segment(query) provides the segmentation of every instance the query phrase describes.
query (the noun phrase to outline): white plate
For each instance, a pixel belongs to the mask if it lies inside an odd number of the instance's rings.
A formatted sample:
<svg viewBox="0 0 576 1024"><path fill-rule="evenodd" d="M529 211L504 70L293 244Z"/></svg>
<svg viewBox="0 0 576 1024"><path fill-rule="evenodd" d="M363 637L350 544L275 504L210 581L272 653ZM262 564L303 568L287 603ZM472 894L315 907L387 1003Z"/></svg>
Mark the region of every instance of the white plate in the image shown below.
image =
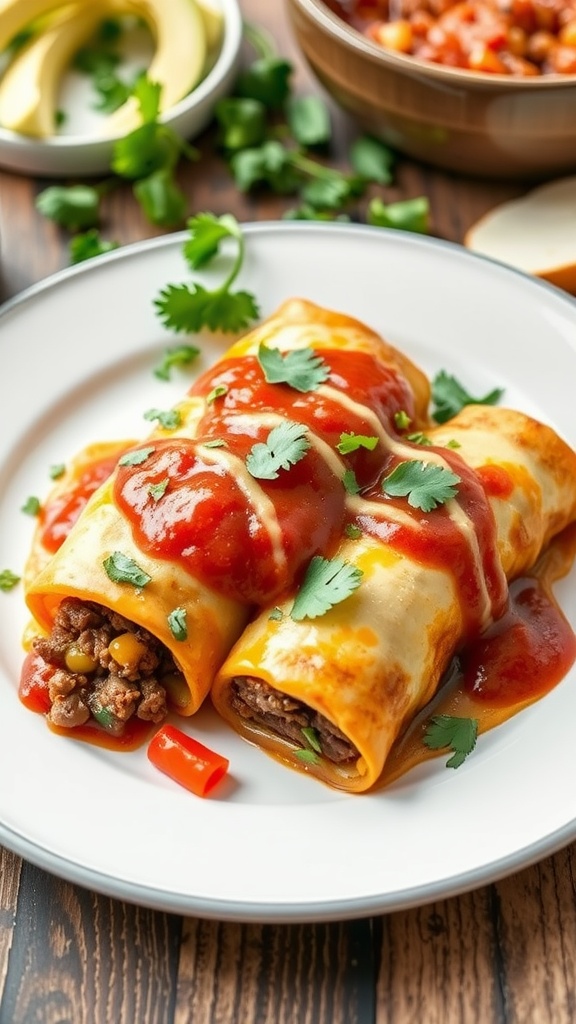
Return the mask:
<svg viewBox="0 0 576 1024"><path fill-rule="evenodd" d="M227 919L281 921L341 918L398 909L472 888L543 857L576 837L576 670L540 702L480 739L473 755L456 771L445 768L443 757L414 770L384 792L365 796L347 796L283 767L235 736L214 714L204 710L184 727L231 759L230 777L212 799L199 800L150 767L143 751L119 754L51 734L41 717L22 708L16 689L22 657L20 635L25 619L21 589L0 596L0 842L53 873L107 894L166 910ZM450 244L406 234L345 225L267 224L246 226L247 254L240 285L256 292L267 315L285 298L299 295L355 315L377 328L430 372L446 367L479 393L503 384L507 402L547 421L575 445L576 304L556 290ZM28 496L47 493L49 465L64 461L88 440L148 432L142 412L151 407L165 408L185 391L191 377L183 372L164 385L150 373L166 347L178 340L160 327L152 302L164 285L189 279L178 234L131 246L61 273L9 303L0 314L0 569L21 570L34 523L19 510ZM575 572L557 588L564 608L576 624ZM229 343L205 338L202 368Z"/></svg>
<svg viewBox="0 0 576 1024"><path fill-rule="evenodd" d="M105 118L93 109L94 96L89 78L72 70L63 77L58 106L66 112L66 120L59 133L46 139L37 139L0 127L0 166L12 171L54 177L72 177L101 174L109 172L115 137L105 134ZM206 76L190 94L172 107L161 119L186 139L192 140L208 125L217 101L231 92L238 69L242 36L242 19L237 0L214 0L224 14L225 26L224 40L217 61ZM145 43L136 38L128 55L127 68L136 71L151 58Z"/></svg>

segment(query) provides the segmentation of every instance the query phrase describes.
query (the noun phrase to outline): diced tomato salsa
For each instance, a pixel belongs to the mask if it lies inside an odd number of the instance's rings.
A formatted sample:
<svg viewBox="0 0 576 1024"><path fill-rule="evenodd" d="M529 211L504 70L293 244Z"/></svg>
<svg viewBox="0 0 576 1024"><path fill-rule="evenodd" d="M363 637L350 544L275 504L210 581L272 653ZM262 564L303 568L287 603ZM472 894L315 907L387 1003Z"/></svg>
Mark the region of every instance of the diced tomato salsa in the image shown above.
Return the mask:
<svg viewBox="0 0 576 1024"><path fill-rule="evenodd" d="M555 74L576 74L576 0L448 0L326 0L328 6L361 33L384 48L414 56L427 61L462 69L522 77Z"/></svg>

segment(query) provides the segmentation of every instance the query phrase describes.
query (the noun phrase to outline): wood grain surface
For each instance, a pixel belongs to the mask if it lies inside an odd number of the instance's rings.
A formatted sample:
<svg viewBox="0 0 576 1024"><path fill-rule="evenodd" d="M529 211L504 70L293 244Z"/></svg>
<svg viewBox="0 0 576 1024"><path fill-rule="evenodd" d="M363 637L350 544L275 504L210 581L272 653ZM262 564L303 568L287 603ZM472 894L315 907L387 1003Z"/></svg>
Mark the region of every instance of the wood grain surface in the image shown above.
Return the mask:
<svg viewBox="0 0 576 1024"><path fill-rule="evenodd" d="M548 1024L572 1024L576 1019L576 944L575 847L570 847L534 866L479 890L419 908L366 920L295 925L239 924L173 916L109 899L52 876L7 851L0 851L0 1024ZM34 201L47 182L4 172L0 174L1 298L6 299L68 264L67 236L35 211ZM526 190L526 185L466 179L400 160L394 187L376 190L386 201L425 194L430 198L433 234L460 243L468 226L494 204ZM197 143L202 157L182 170L181 182L193 211L233 212L242 221L279 218L291 201L267 195L240 195L217 151L214 131L210 128ZM143 218L127 186L106 198L102 234L123 244L157 234ZM241 0L245 18L268 27L297 68L297 89L319 90L297 56L280 0ZM357 128L332 106L335 138L331 161L345 167L345 154Z"/></svg>

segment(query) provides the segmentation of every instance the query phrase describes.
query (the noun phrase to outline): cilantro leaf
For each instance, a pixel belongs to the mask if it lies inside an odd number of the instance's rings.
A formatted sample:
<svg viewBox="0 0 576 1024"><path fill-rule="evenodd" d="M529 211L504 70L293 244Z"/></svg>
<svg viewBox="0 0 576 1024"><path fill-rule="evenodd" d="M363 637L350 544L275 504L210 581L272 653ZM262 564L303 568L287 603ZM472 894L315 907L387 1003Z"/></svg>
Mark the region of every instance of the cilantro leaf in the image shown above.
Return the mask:
<svg viewBox="0 0 576 1024"><path fill-rule="evenodd" d="M349 154L351 165L356 174L368 180L384 185L391 185L393 178L393 170L396 159L396 155L389 147L379 140L371 136L364 135L355 140L351 147Z"/></svg>
<svg viewBox="0 0 576 1024"><path fill-rule="evenodd" d="M295 750L295 755L299 760L305 764L316 765L320 763L320 759L318 755L314 750L306 748Z"/></svg>
<svg viewBox="0 0 576 1024"><path fill-rule="evenodd" d="M162 410L155 408L151 408L144 413L144 418L148 421L157 421L162 428L168 430L175 430L180 426L182 418L179 409Z"/></svg>
<svg viewBox="0 0 576 1024"><path fill-rule="evenodd" d="M360 569L338 558L326 559L321 556L314 556L309 565L302 584L295 598L290 614L294 620L299 621L305 618L315 618L324 614L334 606L350 596L360 584L363 573Z"/></svg>
<svg viewBox="0 0 576 1024"><path fill-rule="evenodd" d="M169 627L172 634L176 640L183 641L187 640L188 636L187 623L187 614L186 609L182 607L178 607L171 612L167 618Z"/></svg>
<svg viewBox="0 0 576 1024"><path fill-rule="evenodd" d="M356 524L352 523L347 523L344 529L345 536L350 539L359 539L362 535L362 531Z"/></svg>
<svg viewBox="0 0 576 1024"><path fill-rule="evenodd" d="M348 454L353 452L362 447L371 451L374 450L379 440L377 436L369 436L352 433L342 433L339 442L336 446L337 450L342 454Z"/></svg>
<svg viewBox="0 0 576 1024"><path fill-rule="evenodd" d="M285 383L302 393L317 390L323 382L329 378L330 368L316 352L310 348L289 351L283 355L279 350L266 347L262 342L258 350L258 360L263 370L266 381L270 383Z"/></svg>
<svg viewBox="0 0 576 1024"><path fill-rule="evenodd" d="M431 417L438 423L443 423L455 416L464 406L471 404L495 405L505 392L500 388L494 389L482 397L473 397L457 379L442 369L434 378L432 382L432 399L434 406Z"/></svg>
<svg viewBox="0 0 576 1024"><path fill-rule="evenodd" d="M68 186L51 186L45 189L37 196L35 207L41 214L54 221L63 228L74 230L80 230L94 226L98 223L99 215L100 193L98 189L87 185L77 185Z"/></svg>
<svg viewBox="0 0 576 1024"><path fill-rule="evenodd" d="M343 473L342 482L347 493L354 495L359 493L361 489L354 472L352 469L348 469Z"/></svg>
<svg viewBox="0 0 576 1024"><path fill-rule="evenodd" d="M432 749L450 748L454 753L446 763L446 767L458 768L475 747L478 733L478 721L474 719L445 715L439 715L431 718L423 738L425 745Z"/></svg>
<svg viewBox="0 0 576 1024"><path fill-rule="evenodd" d="M379 197L372 199L367 209L367 223L373 226L404 230L413 232L426 234L429 230L429 200L425 195L413 199L403 200L385 205Z"/></svg>
<svg viewBox="0 0 576 1024"><path fill-rule="evenodd" d="M139 567L135 561L121 552L115 551L107 558L102 563L106 573L112 581L129 583L138 588L142 588L150 582L152 577Z"/></svg>
<svg viewBox="0 0 576 1024"><path fill-rule="evenodd" d="M432 443L431 439L426 435L422 432L417 432L406 435L406 440L414 444L425 445L431 445Z"/></svg>
<svg viewBox="0 0 576 1024"><path fill-rule="evenodd" d="M322 754L322 749L317 731L314 727L303 727L301 730L303 736L308 746L318 754Z"/></svg>
<svg viewBox="0 0 576 1024"><path fill-rule="evenodd" d="M49 469L49 475L51 480L56 480L63 476L66 470L66 467L64 463L57 464L53 464Z"/></svg>
<svg viewBox="0 0 576 1024"><path fill-rule="evenodd" d="M308 427L296 422L284 420L271 430L265 442L255 443L246 457L246 467L248 471L254 478L272 480L278 478L280 469L288 470L292 466L302 459L310 447L310 443L306 436L308 431Z"/></svg>
<svg viewBox="0 0 576 1024"><path fill-rule="evenodd" d="M15 574L9 569L0 571L0 591L7 592L13 589L20 581L21 577Z"/></svg>
<svg viewBox="0 0 576 1024"><path fill-rule="evenodd" d="M230 97L221 100L216 104L215 115L220 128L220 144L229 153L260 145L265 141L267 131L266 116L266 109L262 102L253 98Z"/></svg>
<svg viewBox="0 0 576 1024"><path fill-rule="evenodd" d="M214 386L206 398L206 404L210 405L219 398L222 397L228 393L228 386L224 384Z"/></svg>
<svg viewBox="0 0 576 1024"><path fill-rule="evenodd" d="M162 360L153 370L155 376L159 379L166 381L170 379L171 372L172 368L177 367L187 366L200 354L200 350L194 346L188 345L182 345L165 350Z"/></svg>
<svg viewBox="0 0 576 1024"><path fill-rule="evenodd" d="M119 242L103 240L99 232L96 228L92 228L85 232L77 234L70 239L69 244L70 263L73 265L106 253L118 248Z"/></svg>
<svg viewBox="0 0 576 1024"><path fill-rule="evenodd" d="M39 499L35 496L31 496L26 499L24 504L21 509L21 511L29 515L33 516L37 516L41 509L41 504Z"/></svg>
<svg viewBox="0 0 576 1024"><path fill-rule="evenodd" d="M135 183L133 190L135 196L148 220L153 224L164 227L171 227L182 224L185 218L187 203L186 197L175 181L172 168L160 167L146 177L142 178Z"/></svg>
<svg viewBox="0 0 576 1024"><path fill-rule="evenodd" d="M294 139L303 147L309 147L326 145L330 141L331 133L330 117L326 105L319 96L311 95L290 97L286 105L287 121Z"/></svg>
<svg viewBox="0 0 576 1024"><path fill-rule="evenodd" d="M148 485L148 492L154 501L159 501L161 497L165 494L170 482L168 476L157 483Z"/></svg>
<svg viewBox="0 0 576 1024"><path fill-rule="evenodd" d="M289 95L290 89L290 79L294 70L292 64L285 59L273 56L266 56L258 59L249 65L239 76L236 82L235 91L238 96L257 100L270 110L278 110L283 106Z"/></svg>
<svg viewBox="0 0 576 1024"><path fill-rule="evenodd" d="M148 459L148 458L155 450L154 446L150 446L126 453L119 458L118 463L119 466L129 466L140 465Z"/></svg>
<svg viewBox="0 0 576 1024"><path fill-rule="evenodd" d="M166 326L174 331L197 332L206 327L214 331L218 330L235 333L245 328L259 316L259 309L254 295L246 291L231 292L231 287L239 272L244 258L244 241L238 222L230 214L219 218L212 214L204 213L188 220L190 237L184 244L183 251L188 263L195 269L208 263L217 253L222 240L229 237L235 241L237 251L229 274L220 286L210 290L199 283L167 285L154 301L157 313Z"/></svg>
<svg viewBox="0 0 576 1024"><path fill-rule="evenodd" d="M391 473L382 480L382 491L391 496L406 496L410 505L428 512L455 496L460 478L449 469L432 463L425 463L416 459L399 463Z"/></svg>
<svg viewBox="0 0 576 1024"><path fill-rule="evenodd" d="M394 423L398 430L402 430L407 429L410 425L411 419L405 411L406 410L398 410L394 415Z"/></svg>

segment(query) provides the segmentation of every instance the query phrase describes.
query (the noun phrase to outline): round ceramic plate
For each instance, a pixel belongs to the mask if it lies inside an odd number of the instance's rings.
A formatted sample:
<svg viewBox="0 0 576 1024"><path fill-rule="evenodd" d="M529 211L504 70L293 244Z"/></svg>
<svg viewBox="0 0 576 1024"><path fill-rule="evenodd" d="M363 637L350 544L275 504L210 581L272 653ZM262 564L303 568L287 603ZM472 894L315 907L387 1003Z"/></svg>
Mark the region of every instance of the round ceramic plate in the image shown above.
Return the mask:
<svg viewBox="0 0 576 1024"><path fill-rule="evenodd" d="M469 889L537 860L576 837L575 668L547 697L480 739L474 752L456 772L441 757L410 772L384 791L359 797L332 791L310 777L289 770L234 735L208 707L184 723L185 729L230 759L230 774L211 799L197 799L150 766L144 750L118 754L50 733L42 717L23 709L17 694L26 616L21 587L0 595L0 800L0 841L29 860L65 878L107 894L166 910L227 919L288 921L343 918L398 909ZM431 373L447 368L475 393L505 387L505 402L552 424L572 445L576 443L573 387L576 379L576 304L558 291L456 246L425 238L352 225L272 224L246 226L247 252L239 286L256 292L265 316L289 296L302 296L365 320ZM22 570L34 523L21 510L28 496L47 493L49 466L66 460L89 440L147 434L143 410L167 407L189 387L191 371L177 371L169 383L161 383L151 371L175 339L160 326L152 301L166 284L190 280L182 254L183 234L126 247L59 274L7 304L0 313L0 371L4 383L0 414L0 569ZM195 374L222 353L230 340L200 336L202 351ZM556 588L563 607L576 625L575 571ZM223 252L218 273L232 254ZM218 266L200 278L210 282Z"/></svg>
<svg viewBox="0 0 576 1024"><path fill-rule="evenodd" d="M89 77L72 70L63 77L57 106L66 115L58 133L45 139L36 139L0 127L0 166L12 171L44 176L67 177L103 174L109 171L115 138L106 131L106 118L95 109L95 97ZM231 91L238 68L242 38L242 20L237 0L212 0L224 15L225 29L223 42L217 60L206 76L190 94L172 107L161 120L190 141L205 128L211 119L216 102ZM124 67L121 71L125 78L148 64L152 55L148 34L136 31L130 39Z"/></svg>

